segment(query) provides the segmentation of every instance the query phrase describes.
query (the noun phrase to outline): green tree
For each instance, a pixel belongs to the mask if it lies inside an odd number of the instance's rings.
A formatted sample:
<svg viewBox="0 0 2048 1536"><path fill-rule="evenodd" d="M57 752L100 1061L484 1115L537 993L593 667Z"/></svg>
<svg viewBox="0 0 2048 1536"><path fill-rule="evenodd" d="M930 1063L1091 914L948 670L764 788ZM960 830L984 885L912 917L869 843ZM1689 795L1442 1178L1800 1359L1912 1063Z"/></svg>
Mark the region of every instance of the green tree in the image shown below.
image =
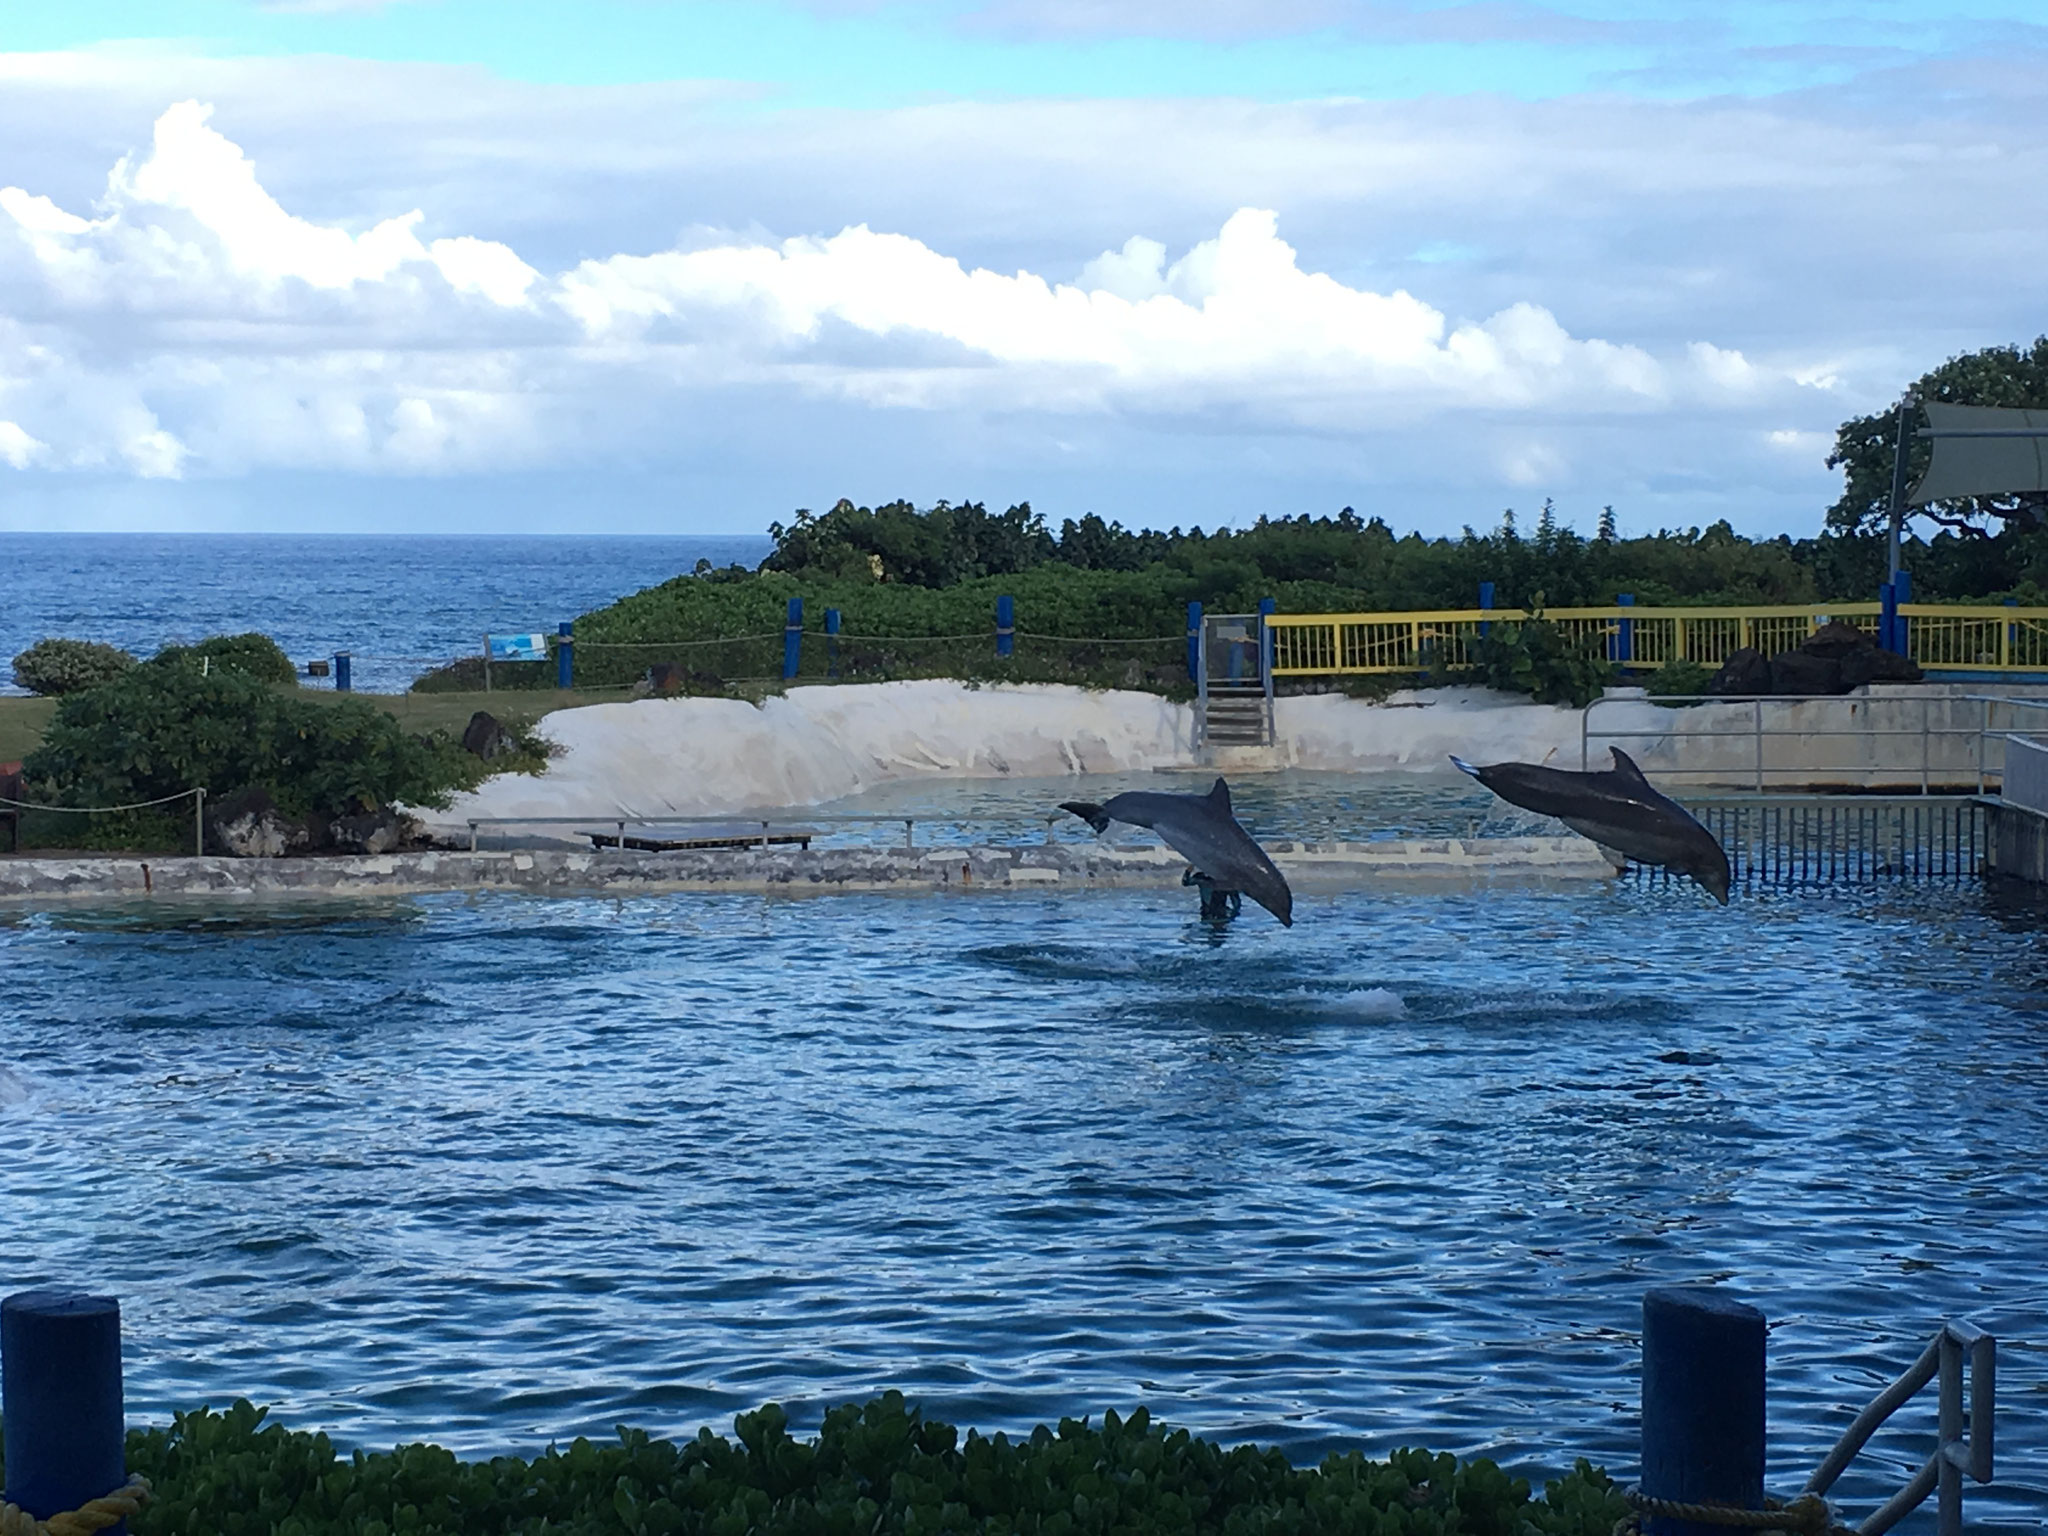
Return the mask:
<svg viewBox="0 0 2048 1536"><path fill-rule="evenodd" d="M1921 377L1911 389L1920 400L1989 407L2048 408L2048 335L2027 346L1996 346L1956 356ZM1827 513L1827 526L1838 533L1882 532L1888 524L1898 429L1898 401L1884 412L1842 422L1827 466L1845 471L1844 493ZM2002 527L2029 531L2048 526L2048 493L2018 493L1931 503L1909 511L1969 537L1985 537ZM1931 460L1932 443L1914 436L1906 446L1909 482L1923 473ZM1908 426L1925 424L1915 416Z"/></svg>

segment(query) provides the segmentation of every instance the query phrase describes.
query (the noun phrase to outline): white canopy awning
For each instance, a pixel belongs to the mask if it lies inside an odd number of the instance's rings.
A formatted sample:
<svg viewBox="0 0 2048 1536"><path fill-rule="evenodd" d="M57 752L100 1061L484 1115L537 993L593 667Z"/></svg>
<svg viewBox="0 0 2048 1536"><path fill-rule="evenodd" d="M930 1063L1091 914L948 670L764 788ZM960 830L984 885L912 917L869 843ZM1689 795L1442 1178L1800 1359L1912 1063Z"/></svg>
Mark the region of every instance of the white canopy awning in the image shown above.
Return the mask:
<svg viewBox="0 0 2048 1536"><path fill-rule="evenodd" d="M2048 490L2048 410L1974 407L1927 401L1924 406L1929 420L1933 462L1907 498L1910 505L1976 496Z"/></svg>

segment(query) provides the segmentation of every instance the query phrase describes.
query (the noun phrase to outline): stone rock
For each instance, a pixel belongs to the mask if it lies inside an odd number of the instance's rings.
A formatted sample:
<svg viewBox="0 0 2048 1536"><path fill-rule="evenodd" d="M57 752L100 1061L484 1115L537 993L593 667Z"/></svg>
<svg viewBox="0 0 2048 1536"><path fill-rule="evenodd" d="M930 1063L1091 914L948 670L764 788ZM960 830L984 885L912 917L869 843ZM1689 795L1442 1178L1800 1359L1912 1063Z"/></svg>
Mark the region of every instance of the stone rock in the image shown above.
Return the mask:
<svg viewBox="0 0 2048 1536"><path fill-rule="evenodd" d="M1819 628L1798 647L1801 652L1810 656L1840 661L1857 652L1874 648L1875 642L1871 634L1855 626L1840 620L1832 620Z"/></svg>
<svg viewBox="0 0 2048 1536"><path fill-rule="evenodd" d="M463 734L461 744L463 749L485 761L490 761L513 748L511 737L498 720L486 711L479 710L473 714Z"/></svg>
<svg viewBox="0 0 2048 1536"><path fill-rule="evenodd" d="M1925 673L1918 664L1900 654L1871 645L1852 652L1842 658L1840 664L1844 686L1851 689L1871 682L1919 682L1924 680Z"/></svg>
<svg viewBox="0 0 2048 1536"><path fill-rule="evenodd" d="M1772 693L1771 663L1754 647L1742 647L1731 653L1707 685L1706 693L1718 696L1757 696Z"/></svg>
<svg viewBox="0 0 2048 1536"><path fill-rule="evenodd" d="M305 850L311 840L305 823L283 815L265 789L255 785L208 807L206 822L207 841L216 850L233 858L277 858Z"/></svg>
<svg viewBox="0 0 2048 1536"><path fill-rule="evenodd" d="M1802 650L1784 652L1770 659L1769 666L1772 693L1779 695L1831 695L1846 691L1842 676L1842 663L1835 658L1814 655Z"/></svg>
<svg viewBox="0 0 2048 1536"><path fill-rule="evenodd" d="M379 854L390 852L415 838L419 831L418 823L388 807L373 812L336 817L329 824L329 839L335 851L344 853Z"/></svg>

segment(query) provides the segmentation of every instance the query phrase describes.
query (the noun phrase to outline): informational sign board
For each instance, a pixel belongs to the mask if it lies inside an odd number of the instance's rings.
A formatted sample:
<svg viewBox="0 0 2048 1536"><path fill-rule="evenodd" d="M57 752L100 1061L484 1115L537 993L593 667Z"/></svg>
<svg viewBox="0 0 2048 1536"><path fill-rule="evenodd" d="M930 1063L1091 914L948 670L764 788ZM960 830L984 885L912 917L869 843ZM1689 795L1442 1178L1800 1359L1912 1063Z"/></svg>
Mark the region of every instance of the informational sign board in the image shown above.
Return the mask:
<svg viewBox="0 0 2048 1536"><path fill-rule="evenodd" d="M543 632L486 636L486 655L491 662L521 662L544 661L548 659L547 637Z"/></svg>

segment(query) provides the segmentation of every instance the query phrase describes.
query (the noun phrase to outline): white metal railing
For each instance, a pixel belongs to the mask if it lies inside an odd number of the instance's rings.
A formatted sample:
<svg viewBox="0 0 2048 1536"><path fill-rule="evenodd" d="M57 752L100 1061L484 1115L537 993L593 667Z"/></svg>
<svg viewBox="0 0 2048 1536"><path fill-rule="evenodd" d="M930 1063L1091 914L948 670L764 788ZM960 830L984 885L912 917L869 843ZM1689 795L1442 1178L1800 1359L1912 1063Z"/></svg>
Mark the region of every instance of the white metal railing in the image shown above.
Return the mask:
<svg viewBox="0 0 2048 1536"><path fill-rule="evenodd" d="M1993 719L1994 709L2001 704L2016 710L2023 709L2048 710L2048 699L2024 698L2002 695L1983 695L1973 694L1962 696L1968 701L1984 705L1977 754L1977 787L1980 794L1987 793L1986 744L1995 739L2003 744L2028 738L2015 728L2020 724L2016 718L2003 730L1996 728ZM2002 757L2000 770L2001 794L2004 788L2004 761ZM2048 721L2042 721L2042 726L2048 726ZM2036 808L2048 810L2048 806Z"/></svg>
<svg viewBox="0 0 2048 1536"><path fill-rule="evenodd" d="M1833 775L1854 774L1918 784L1920 794L1931 794L1936 784L1966 783L1973 772L1979 793L1985 792L1987 778L2003 770L1988 761L1987 743L2010 734L1991 726L1996 705L2048 710L2048 700L1999 695L1953 695L1931 691L1882 695L1776 695L1742 699L1712 695L1608 696L1590 702L1581 717L1581 771L1592 769L1593 745L1634 741L1747 743L1746 763L1687 764L1682 747L1676 765L1662 769L1665 775L1726 780L1737 774L1748 779L1755 793L1765 792L1769 778L1800 775L1809 782ZM1721 705L1728 711L1712 724L1688 726L1676 719L1652 728L1595 729L1595 711L1615 705ZM1862 762L1769 763L1766 742L1774 737L1798 740L1829 738L1865 741L1873 747ZM1815 705L1843 706L1851 717L1861 712L1861 722L1839 726L1808 723L1776 724L1771 719L1790 709ZM1984 705L1981 724L1936 719L1937 710L1972 703ZM1878 725L1879 714L1894 710L1918 714L1918 724ZM1937 746L1950 743L1964 744L1962 753L1939 753ZM1890 744L1902 740L1918 743L1895 752ZM1738 724L1736 709L1747 716Z"/></svg>
<svg viewBox="0 0 2048 1536"><path fill-rule="evenodd" d="M1937 1536L1962 1536L1963 1476L1984 1484L1993 1477L1993 1430L1995 1387L1995 1339L1967 1322L1947 1321L1914 1364L1865 1407L1805 1485L1804 1494L1824 1495L1882 1423L1938 1376L1937 1443L1933 1454L1909 1483L1857 1528L1857 1536L1881 1536L1938 1490ZM1964 1395L1966 1359L1969 1391L1966 1415Z"/></svg>

